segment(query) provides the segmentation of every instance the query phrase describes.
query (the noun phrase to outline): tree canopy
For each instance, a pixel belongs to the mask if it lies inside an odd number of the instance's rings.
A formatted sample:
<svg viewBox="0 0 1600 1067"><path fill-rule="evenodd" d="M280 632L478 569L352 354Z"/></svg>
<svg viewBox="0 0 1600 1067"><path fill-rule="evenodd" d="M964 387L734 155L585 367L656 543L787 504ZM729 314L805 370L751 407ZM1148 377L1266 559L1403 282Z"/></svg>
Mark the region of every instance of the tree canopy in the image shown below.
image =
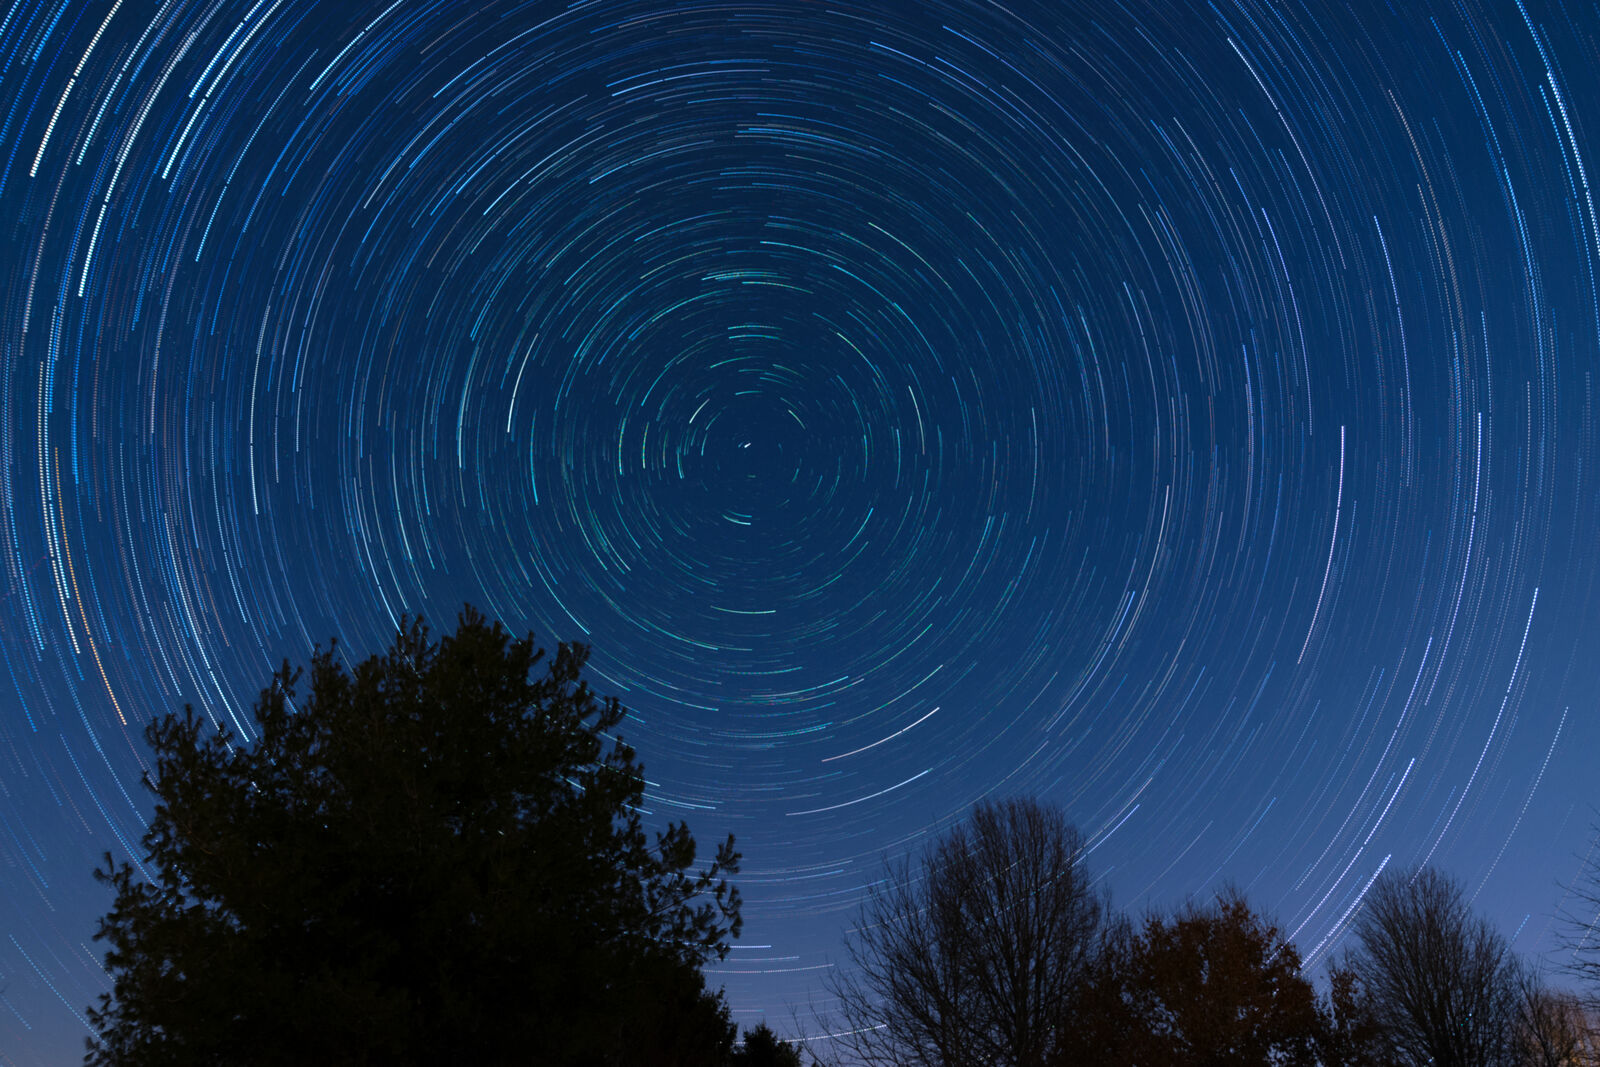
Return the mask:
<svg viewBox="0 0 1600 1067"><path fill-rule="evenodd" d="M1375 881L1353 923L1356 941L1346 964L1369 994L1390 1063L1444 1067L1489 1067L1518 1062L1512 1043L1517 1009L1516 967L1505 938L1486 919L1473 914L1461 884L1436 870L1427 867L1413 871L1390 871Z"/></svg>
<svg viewBox="0 0 1600 1067"><path fill-rule="evenodd" d="M435 641L421 620L405 623L389 649L348 669L332 647L313 654L306 693L287 662L259 696L253 742L209 726L191 710L159 717L146 729L156 768L145 780L158 802L143 843L151 882L109 855L96 875L117 894L95 937L106 942L113 988L89 1014L96 1030L86 1060L95 1064L701 1063L727 1056L735 1033L719 995L706 992L699 967L724 953L740 928L740 895L726 880L740 861L730 836L697 872L695 841L683 822L648 837L640 819L645 779L635 754L615 733L625 713L615 699L598 699L581 677L588 649L563 643L553 658L467 608L454 633Z"/></svg>
<svg viewBox="0 0 1600 1067"><path fill-rule="evenodd" d="M1228 890L1206 907L1191 904L1173 917L1149 916L1138 930L1126 922L1113 928L1070 1023L1056 1063L1161 1064L1171 1067L1268 1067L1272 1065L1312 1065L1315 1061L1315 1042L1322 1025L1315 990L1301 974L1300 955L1275 924L1254 912L1240 893Z"/></svg>
<svg viewBox="0 0 1600 1067"><path fill-rule="evenodd" d="M729 1061L731 1067L802 1067L801 1052L791 1043L778 1037L766 1023L762 1022L752 1029L746 1031L741 1047L733 1053Z"/></svg>
<svg viewBox="0 0 1600 1067"><path fill-rule="evenodd" d="M889 1065L1039 1067L1047 1062L1082 981L1090 968L1106 906L1088 881L1081 838L1060 809L1028 798L985 802L924 852L918 864L890 864L883 881L873 886L846 940L851 967L832 981L842 1017L837 1045L864 1063Z"/></svg>

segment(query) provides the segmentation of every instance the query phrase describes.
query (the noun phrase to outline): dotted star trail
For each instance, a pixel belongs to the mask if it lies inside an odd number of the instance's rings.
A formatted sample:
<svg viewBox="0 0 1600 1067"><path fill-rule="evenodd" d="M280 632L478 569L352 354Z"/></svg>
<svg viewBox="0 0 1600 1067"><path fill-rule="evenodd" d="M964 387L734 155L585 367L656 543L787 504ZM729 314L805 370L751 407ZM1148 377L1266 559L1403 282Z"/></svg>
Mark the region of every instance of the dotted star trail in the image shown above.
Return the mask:
<svg viewBox="0 0 1600 1067"><path fill-rule="evenodd" d="M745 854L746 938L712 974L743 1020L824 1029L842 927L884 858L918 847L984 796L1034 792L1067 807L1116 901L1136 909L1239 883L1321 963L1380 868L1430 861L1452 870L1529 953L1553 947L1551 917L1588 841L1600 658L1596 417L1600 15L1579 3L1164 4L767 2L353 3L18 0L0 18L0 659L0 1063L58 1063L81 1048L84 1009L106 985L92 924L109 900L88 874L101 852L136 857L145 817L143 722L186 703L248 738L252 699L275 665L335 636L354 654L380 649L408 611L447 628L464 601L542 639L592 642L595 685L624 699L655 820L686 818L704 841L733 831Z"/></svg>

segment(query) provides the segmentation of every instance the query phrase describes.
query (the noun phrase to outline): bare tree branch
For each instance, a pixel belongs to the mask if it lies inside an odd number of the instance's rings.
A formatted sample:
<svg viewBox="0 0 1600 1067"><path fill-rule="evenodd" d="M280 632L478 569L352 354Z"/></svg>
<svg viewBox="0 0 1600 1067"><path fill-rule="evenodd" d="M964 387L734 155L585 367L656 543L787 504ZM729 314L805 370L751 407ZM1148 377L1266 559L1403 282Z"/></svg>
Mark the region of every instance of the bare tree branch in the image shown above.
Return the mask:
<svg viewBox="0 0 1600 1067"><path fill-rule="evenodd" d="M1431 867L1416 872L1388 872L1375 883L1353 925L1359 942L1346 963L1371 996L1373 1009L1394 1063L1443 1067L1497 1067L1514 1062L1511 1036L1516 1014L1516 966L1503 936L1486 920L1472 914L1459 884Z"/></svg>
<svg viewBox="0 0 1600 1067"><path fill-rule="evenodd" d="M1049 1059L1059 1027L1092 959L1107 907L1087 883L1081 838L1060 810L1028 799L979 804L967 821L927 849L918 860L888 864L884 880L872 888L846 941L850 964L831 983L842 1014L834 1042L865 1064L940 1067L992 1064L998 1067L1038 1067Z"/></svg>

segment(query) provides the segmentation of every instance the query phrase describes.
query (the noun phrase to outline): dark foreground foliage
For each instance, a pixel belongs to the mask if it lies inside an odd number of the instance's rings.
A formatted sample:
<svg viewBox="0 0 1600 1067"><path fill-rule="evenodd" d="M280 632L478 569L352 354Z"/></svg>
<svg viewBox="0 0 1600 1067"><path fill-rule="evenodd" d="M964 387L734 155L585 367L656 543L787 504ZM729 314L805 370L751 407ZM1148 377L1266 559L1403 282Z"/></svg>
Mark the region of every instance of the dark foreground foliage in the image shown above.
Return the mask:
<svg viewBox="0 0 1600 1067"><path fill-rule="evenodd" d="M764 1022L747 1031L740 1048L733 1053L729 1061L730 1067L801 1067L802 1062L800 1050L789 1042L779 1038Z"/></svg>
<svg viewBox="0 0 1600 1067"><path fill-rule="evenodd" d="M1084 843L1061 811L1033 799L980 803L969 817L913 859L889 864L845 936L849 968L834 979L834 1036L821 1050L833 1065L951 1067L1600 1067L1593 1017L1580 997L1551 987L1512 955L1503 937L1471 911L1459 885L1435 870L1391 872L1377 880L1353 915L1347 953L1329 968L1323 993L1316 992L1294 943L1236 890L1225 890L1212 901L1136 921L1112 913L1085 866Z"/></svg>
<svg viewBox="0 0 1600 1067"><path fill-rule="evenodd" d="M144 840L147 881L127 862L95 872L117 894L95 937L106 942L113 988L90 1013L95 1029L86 1062L106 1065L443 1064L698 1064L724 1061L736 1034L720 996L707 992L699 968L740 932L740 897L724 876L739 869L731 835L697 872L695 841L681 822L648 840L638 813L644 785L641 765L614 733L624 714L615 700L598 700L581 677L587 649L563 644L552 658L468 608L454 633L436 642L420 621L404 626L389 650L347 670L329 649L313 656L307 692L286 664L259 697L253 744L208 727L189 709L151 723L156 811Z"/></svg>
<svg viewBox="0 0 1600 1067"><path fill-rule="evenodd" d="M846 1061L888 1067L901 1065L1012 1064L1033 1067L1044 1063L1092 963L1106 907L1087 878L1082 841L1060 810L1029 799L979 804L968 819L925 850L917 862L894 863L870 893L848 936L847 950L852 966L839 972L831 984L841 1014L836 1041Z"/></svg>
<svg viewBox="0 0 1600 1067"><path fill-rule="evenodd" d="M1190 905L1171 919L1151 915L1138 930L1125 921L1111 932L1054 1054L1055 1064L1163 1064L1172 1067L1206 1067L1217 1064L1311 1066L1323 1021L1312 984L1302 975L1300 955L1275 924L1254 912L1238 891L1226 891L1209 907Z"/></svg>

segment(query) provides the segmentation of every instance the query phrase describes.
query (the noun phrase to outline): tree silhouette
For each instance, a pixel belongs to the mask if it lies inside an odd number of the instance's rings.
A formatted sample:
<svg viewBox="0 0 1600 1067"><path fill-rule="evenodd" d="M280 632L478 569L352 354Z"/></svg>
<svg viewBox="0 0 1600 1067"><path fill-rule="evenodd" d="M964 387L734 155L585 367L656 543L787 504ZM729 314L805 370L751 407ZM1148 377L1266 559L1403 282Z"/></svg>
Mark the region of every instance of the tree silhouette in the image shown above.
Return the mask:
<svg viewBox="0 0 1600 1067"><path fill-rule="evenodd" d="M1600 1062L1600 1049L1597 1045L1595 1028L1583 1001L1574 992L1550 987L1540 972L1532 967L1520 966L1514 983L1515 1017L1512 1056L1518 1067L1582 1067Z"/></svg>
<svg viewBox="0 0 1600 1067"><path fill-rule="evenodd" d="M1089 966L1106 906L1088 883L1080 837L1060 810L1027 798L979 804L968 819L928 849L915 867L908 861L890 866L884 881L873 888L847 939L847 951L853 965L832 983L844 1018L836 1044L865 1063L946 1067L971 1064L1030 1067L1045 1063L1079 983Z"/></svg>
<svg viewBox="0 0 1600 1067"><path fill-rule="evenodd" d="M145 734L155 754L155 813L143 841L151 882L109 856L95 875L117 894L95 937L105 941L113 988L89 1014L95 1029L86 1061L106 1065L377 1063L577 1064L714 1062L728 1053L734 1030L719 996L707 993L698 967L739 934L739 895L723 877L739 868L731 835L704 869L694 873L696 845L685 824L671 825L650 844L641 825L642 767L614 731L625 714L615 699L598 700L581 677L588 649L563 643L552 660L468 607L454 632L436 643L420 620L402 626L389 650L347 670L329 649L314 653L306 695L286 663L258 698L254 743L208 728L190 709L152 721Z"/></svg>
<svg viewBox="0 0 1600 1067"><path fill-rule="evenodd" d="M1111 929L1089 985L1066 1026L1056 1064L1161 1064L1165 1067L1261 1067L1315 1063L1315 1041L1321 1022L1313 986L1301 976L1299 954L1276 925L1257 915L1239 893L1229 890L1210 907L1190 906L1170 920L1152 916L1138 929L1125 922Z"/></svg>
<svg viewBox="0 0 1600 1067"><path fill-rule="evenodd" d="M793 1044L778 1037L763 1021L752 1029L746 1031L741 1047L733 1053L729 1062L734 1067L801 1067L801 1054Z"/></svg>
<svg viewBox="0 0 1600 1067"><path fill-rule="evenodd" d="M1348 967L1335 964L1328 969L1328 993L1322 1004L1322 1020L1316 1036L1319 1063L1324 1067L1387 1067L1386 1046L1371 993Z"/></svg>
<svg viewBox="0 0 1600 1067"><path fill-rule="evenodd" d="M1458 883L1431 867L1416 871L1386 873L1372 886L1353 924L1358 943L1347 958L1347 965L1370 996L1391 1064L1445 1067L1491 1067L1511 1061L1511 1045L1516 1023L1516 967L1503 936L1485 919L1473 915Z"/></svg>

